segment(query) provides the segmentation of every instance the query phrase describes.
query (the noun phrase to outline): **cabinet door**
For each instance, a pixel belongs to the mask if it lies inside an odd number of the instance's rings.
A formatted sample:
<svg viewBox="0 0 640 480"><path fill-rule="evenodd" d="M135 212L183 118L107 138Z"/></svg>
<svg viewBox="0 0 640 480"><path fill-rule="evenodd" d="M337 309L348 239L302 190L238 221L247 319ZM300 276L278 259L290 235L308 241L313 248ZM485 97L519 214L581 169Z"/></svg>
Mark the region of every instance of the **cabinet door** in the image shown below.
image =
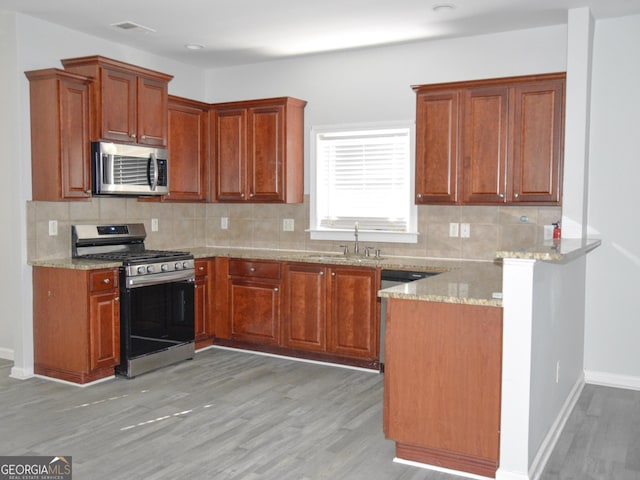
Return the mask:
<svg viewBox="0 0 640 480"><path fill-rule="evenodd" d="M119 294L117 290L108 290L101 293L92 294L89 301L90 307L89 331L90 341L90 366L91 370L103 367L112 367L119 363L120 337L120 325Z"/></svg>
<svg viewBox="0 0 640 480"><path fill-rule="evenodd" d="M136 129L137 143L152 146L167 146L167 133L168 85L166 81L143 77L137 77L137 101L136 105L137 119Z"/></svg>
<svg viewBox="0 0 640 480"><path fill-rule="evenodd" d="M214 112L213 126L214 130L214 145L216 200L221 201L241 201L245 199L246 157L246 141L247 137L246 126L247 109L235 109Z"/></svg>
<svg viewBox="0 0 640 480"><path fill-rule="evenodd" d="M248 122L248 149L247 168L248 190L249 200L259 202L280 202L284 200L283 182L284 178L284 106L270 106L253 108L249 109Z"/></svg>
<svg viewBox="0 0 640 480"><path fill-rule="evenodd" d="M283 342L286 347L310 351L326 351L326 317L327 285L326 276L327 268L321 265L307 264L293 264L286 267L285 276L285 285L286 297L285 304Z"/></svg>
<svg viewBox="0 0 640 480"><path fill-rule="evenodd" d="M101 72L101 97L102 101L101 108L102 113L98 127L100 131L93 134L95 140L110 140L118 142L136 143L136 118L137 78L135 74L128 72L103 68Z"/></svg>
<svg viewBox="0 0 640 480"><path fill-rule="evenodd" d="M378 357L377 306L377 291L376 272L372 269L352 267L336 267L331 269L330 280L328 351L334 353L350 357L373 359Z"/></svg>
<svg viewBox="0 0 640 480"><path fill-rule="evenodd" d="M512 94L513 124L510 135L513 148L511 156L512 174L511 173L512 187L510 202L547 203L559 203L561 198L562 172L564 80L549 80L515 87Z"/></svg>
<svg viewBox="0 0 640 480"><path fill-rule="evenodd" d="M278 345L280 338L280 295L279 282L249 278L237 277L231 277L229 284L229 310L231 321L231 333L232 339L254 343Z"/></svg>
<svg viewBox="0 0 640 480"><path fill-rule="evenodd" d="M168 133L168 147L171 166L169 170L169 182L170 194L164 197L162 201L205 201L207 196L208 124L208 114L206 109L198 107L188 101L172 97L168 105L168 116L169 120Z"/></svg>
<svg viewBox="0 0 640 480"><path fill-rule="evenodd" d="M506 175L508 119L508 87L479 87L467 89L464 93L463 116L463 164L462 203L506 203Z"/></svg>
<svg viewBox="0 0 640 480"><path fill-rule="evenodd" d="M458 117L459 92L455 91L437 91L417 94L416 124L416 179L415 192L417 204L439 204L456 203L457 197Z"/></svg>

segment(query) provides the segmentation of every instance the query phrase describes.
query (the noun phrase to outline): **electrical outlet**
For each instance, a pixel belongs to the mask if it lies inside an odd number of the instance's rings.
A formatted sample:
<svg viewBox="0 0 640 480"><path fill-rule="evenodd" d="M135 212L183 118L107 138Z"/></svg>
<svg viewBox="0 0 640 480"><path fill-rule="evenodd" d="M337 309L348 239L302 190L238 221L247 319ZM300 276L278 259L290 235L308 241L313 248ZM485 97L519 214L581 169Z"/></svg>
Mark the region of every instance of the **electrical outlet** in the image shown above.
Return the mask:
<svg viewBox="0 0 640 480"><path fill-rule="evenodd" d="M449 223L449 236L452 237L458 237L459 235L459 224L457 223Z"/></svg>
<svg viewBox="0 0 640 480"><path fill-rule="evenodd" d="M470 224L468 223L463 223L461 224L460 225L460 236L463 238L470 238Z"/></svg>
<svg viewBox="0 0 640 480"><path fill-rule="evenodd" d="M220 228L223 230L227 230L228 228L228 217L221 217Z"/></svg>
<svg viewBox="0 0 640 480"><path fill-rule="evenodd" d="M58 234L58 224L57 220L49 220L48 227L49 232L49 236L57 236Z"/></svg>
<svg viewBox="0 0 640 480"><path fill-rule="evenodd" d="M294 231L294 227L295 223L294 224L294 219L283 219L283 231Z"/></svg>
<svg viewBox="0 0 640 480"><path fill-rule="evenodd" d="M157 232L159 228L158 223L158 219L156 218L152 218L151 221L151 229L153 232Z"/></svg>

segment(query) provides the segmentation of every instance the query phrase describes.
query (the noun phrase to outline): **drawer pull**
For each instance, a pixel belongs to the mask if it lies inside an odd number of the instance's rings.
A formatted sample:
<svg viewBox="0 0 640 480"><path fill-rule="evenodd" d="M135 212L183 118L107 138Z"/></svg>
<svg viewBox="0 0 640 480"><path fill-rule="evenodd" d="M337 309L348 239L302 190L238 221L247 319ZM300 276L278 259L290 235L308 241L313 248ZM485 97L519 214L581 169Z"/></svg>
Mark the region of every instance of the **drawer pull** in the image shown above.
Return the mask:
<svg viewBox="0 0 640 480"><path fill-rule="evenodd" d="M199 269L201 271L205 270L204 269L204 266L200 266Z"/></svg>
<svg viewBox="0 0 640 480"><path fill-rule="evenodd" d="M255 272L256 271L255 267L251 267L250 270L251 272Z"/></svg>
<svg viewBox="0 0 640 480"><path fill-rule="evenodd" d="M106 284L110 284L111 282L112 281L108 278L104 278L106 279L103 279L103 283Z"/></svg>

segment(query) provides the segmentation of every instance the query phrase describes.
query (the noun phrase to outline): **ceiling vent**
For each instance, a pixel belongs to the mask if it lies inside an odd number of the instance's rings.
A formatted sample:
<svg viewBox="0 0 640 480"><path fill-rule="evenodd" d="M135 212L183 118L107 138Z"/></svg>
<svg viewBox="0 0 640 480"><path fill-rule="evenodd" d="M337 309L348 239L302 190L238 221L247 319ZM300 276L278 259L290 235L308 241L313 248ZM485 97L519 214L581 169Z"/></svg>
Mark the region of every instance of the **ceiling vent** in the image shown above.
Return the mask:
<svg viewBox="0 0 640 480"><path fill-rule="evenodd" d="M112 27L116 27L124 30L133 31L140 31L146 33L152 32L156 32L156 30L130 21L125 21L111 24Z"/></svg>

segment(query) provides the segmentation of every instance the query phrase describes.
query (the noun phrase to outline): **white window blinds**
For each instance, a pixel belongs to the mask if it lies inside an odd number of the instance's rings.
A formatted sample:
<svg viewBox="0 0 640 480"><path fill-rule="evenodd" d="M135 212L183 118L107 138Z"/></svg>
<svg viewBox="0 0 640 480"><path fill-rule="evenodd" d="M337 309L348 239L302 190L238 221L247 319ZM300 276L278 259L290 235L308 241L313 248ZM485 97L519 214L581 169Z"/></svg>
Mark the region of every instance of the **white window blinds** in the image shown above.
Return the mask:
<svg viewBox="0 0 640 480"><path fill-rule="evenodd" d="M318 132L315 137L316 155L316 215L317 227L321 229L353 229L356 220L362 230L397 232L409 232L411 209L411 168L410 127L402 128L377 128Z"/></svg>

